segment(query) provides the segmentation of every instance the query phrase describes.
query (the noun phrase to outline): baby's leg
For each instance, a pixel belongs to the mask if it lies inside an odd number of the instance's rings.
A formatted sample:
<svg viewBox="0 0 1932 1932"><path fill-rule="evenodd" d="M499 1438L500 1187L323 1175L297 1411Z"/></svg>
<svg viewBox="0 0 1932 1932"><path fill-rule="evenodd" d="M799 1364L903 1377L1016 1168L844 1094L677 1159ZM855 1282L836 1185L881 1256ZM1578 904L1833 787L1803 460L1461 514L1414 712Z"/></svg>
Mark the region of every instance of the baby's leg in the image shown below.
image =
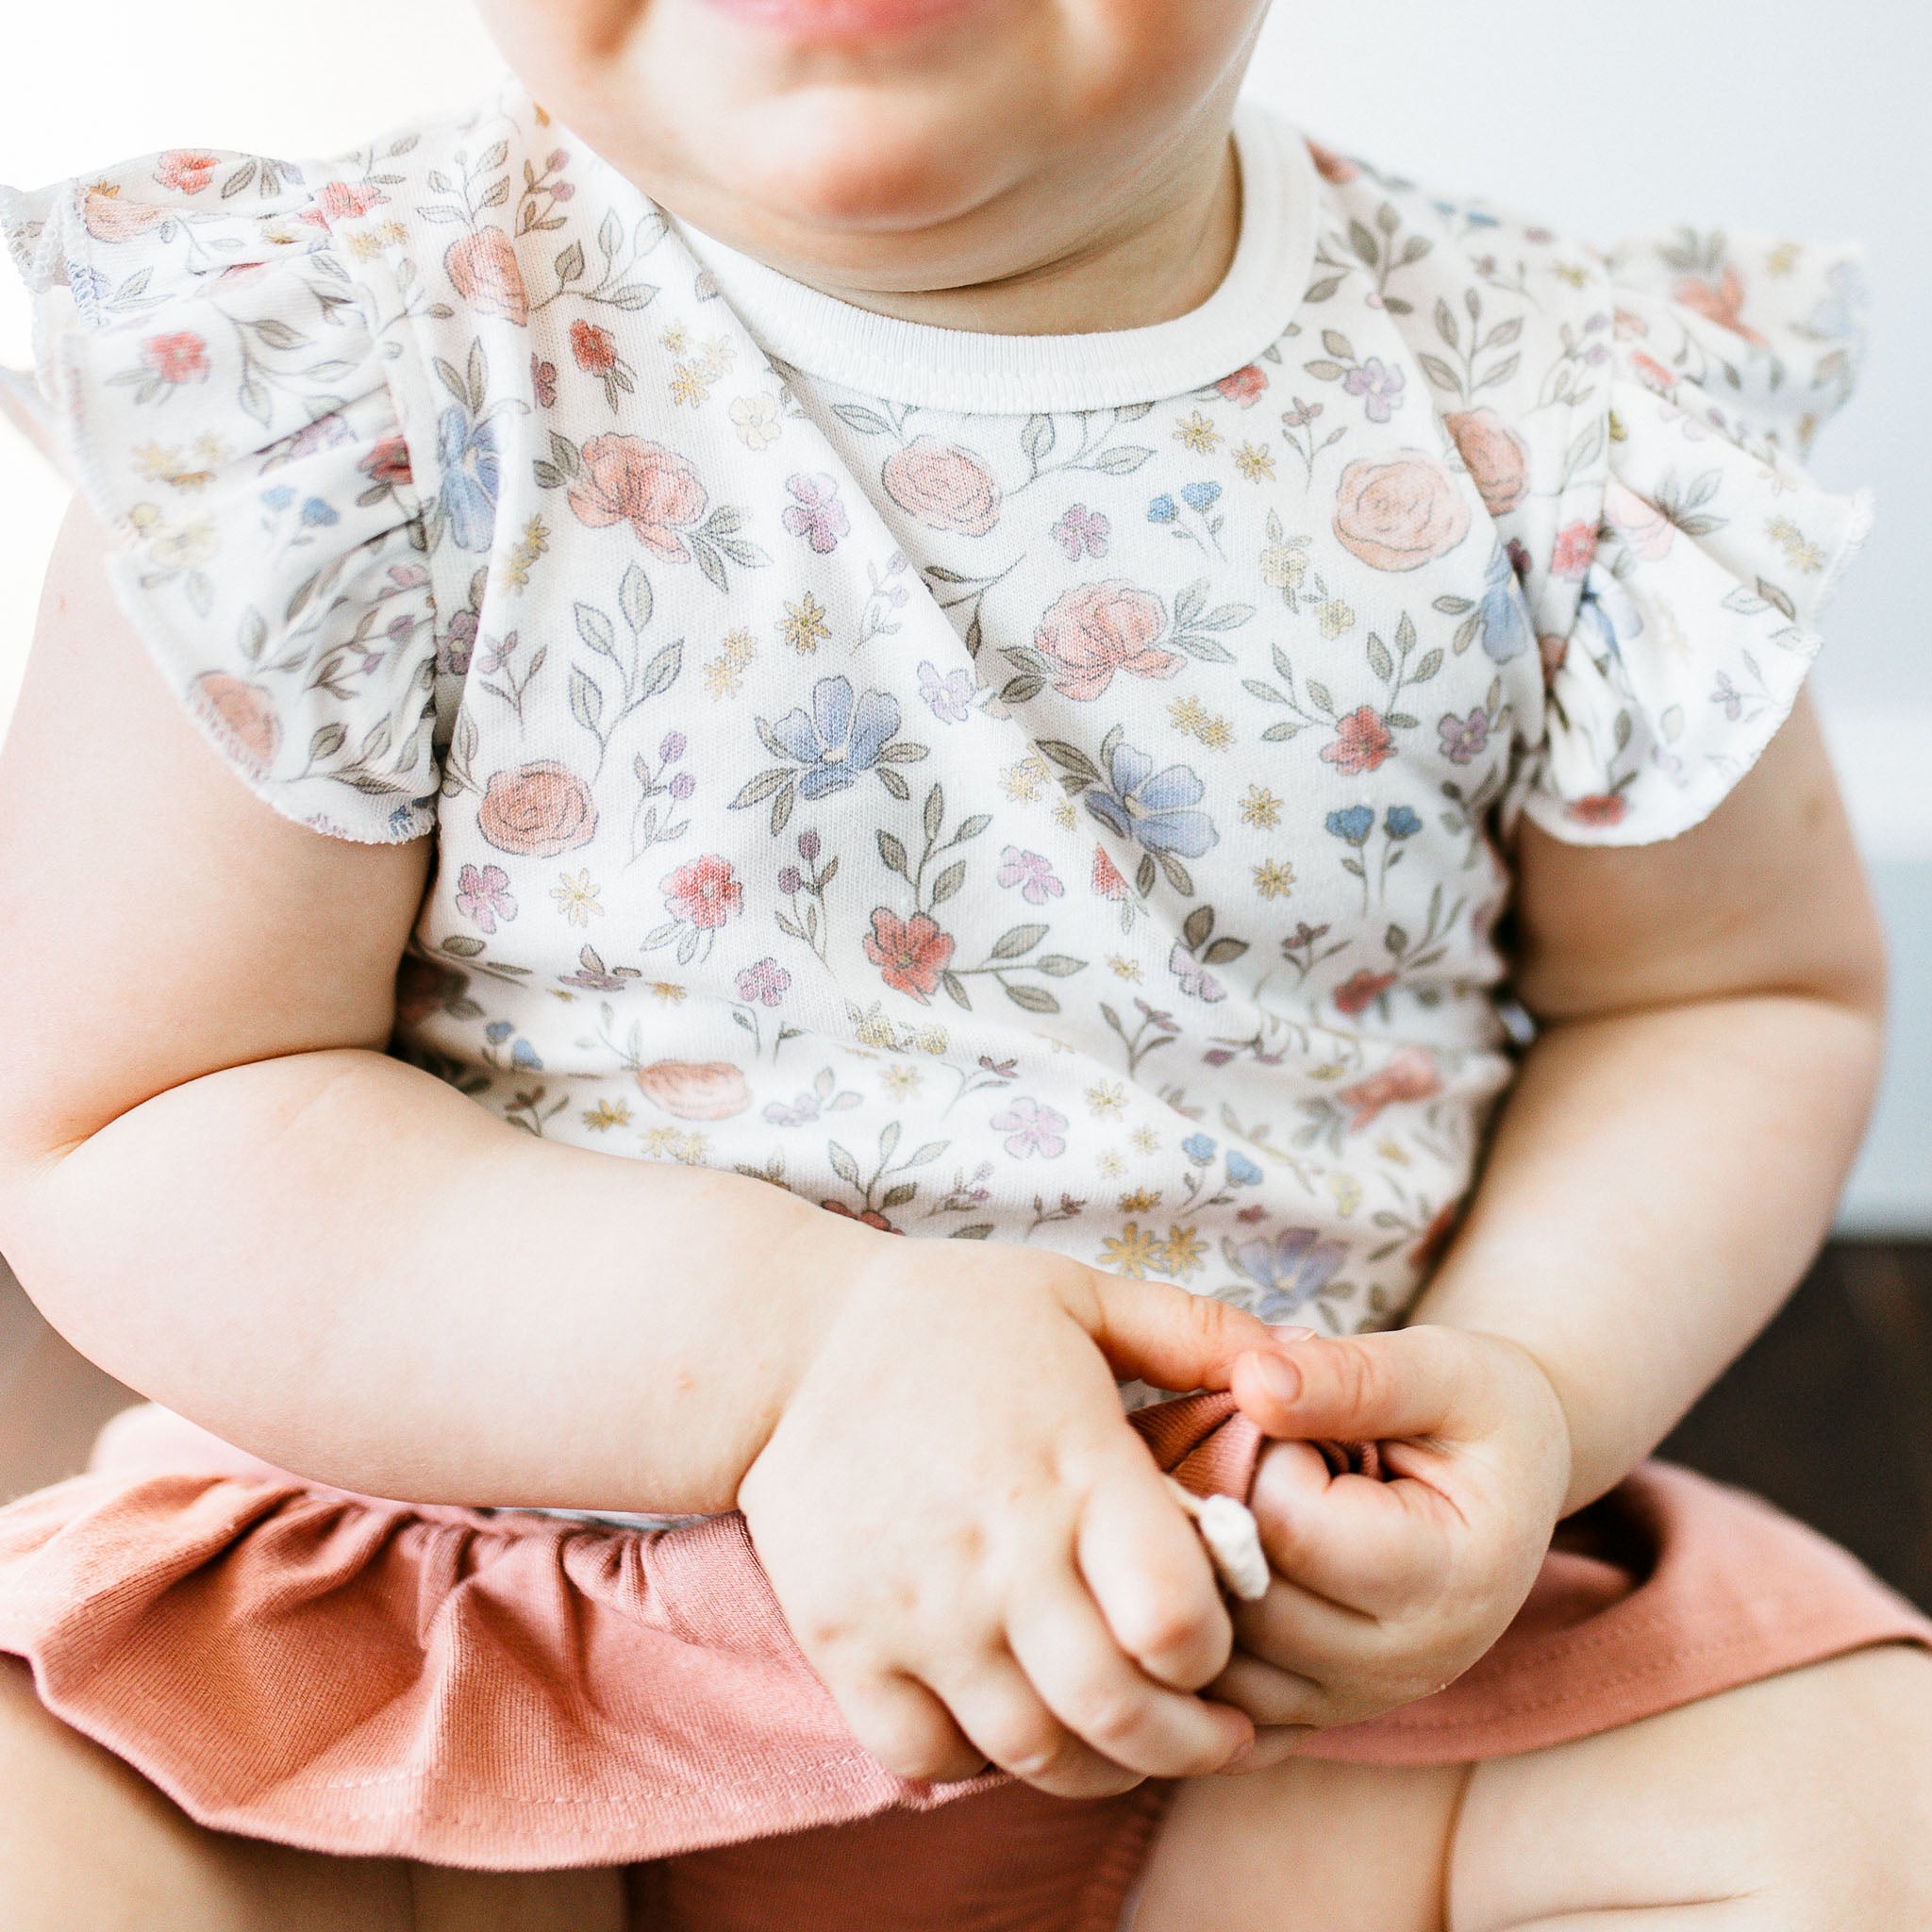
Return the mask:
<svg viewBox="0 0 1932 1932"><path fill-rule="evenodd" d="M621 1932L624 1921L621 1876L609 1872L499 1876L439 1871L396 1860L334 1858L202 1830L128 1767L45 1713L16 1659L0 1657L0 1924L8 1932Z"/></svg>
<svg viewBox="0 0 1932 1932"><path fill-rule="evenodd" d="M1932 1912L1932 1657L1888 1646L1788 1674L1590 1740L1463 1771L1403 1771L1294 1761L1245 1779L1202 1779L1184 1787L1151 1862L1134 1932L1929 1932Z"/></svg>

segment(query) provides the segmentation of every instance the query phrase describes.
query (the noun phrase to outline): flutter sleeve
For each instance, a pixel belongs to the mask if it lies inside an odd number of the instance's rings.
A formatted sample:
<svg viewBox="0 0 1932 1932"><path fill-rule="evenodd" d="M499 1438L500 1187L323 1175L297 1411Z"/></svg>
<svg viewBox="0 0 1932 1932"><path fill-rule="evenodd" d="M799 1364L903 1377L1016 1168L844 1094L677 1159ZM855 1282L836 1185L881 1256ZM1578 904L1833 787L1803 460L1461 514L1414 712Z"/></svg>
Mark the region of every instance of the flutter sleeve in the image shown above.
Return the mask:
<svg viewBox="0 0 1932 1932"><path fill-rule="evenodd" d="M1544 639L1545 737L1518 798L1534 824L1567 842L1618 845L1665 841L1704 820L1750 769L1790 712L1821 641L1815 620L1872 523L1870 493L1833 494L1799 466L1817 426L1846 400L1863 345L1859 254L1677 232L1628 240L1608 257L1613 316L1606 391L1600 518L1562 531L1552 574L1582 580L1569 635Z"/></svg>
<svg viewBox="0 0 1932 1932"><path fill-rule="evenodd" d="M414 465L367 312L331 225L362 212L356 189L258 158L176 151L27 194L0 188L0 231L36 302L36 393L43 440L118 542L108 566L114 591L163 676L239 776L280 813L330 836L370 843L401 842L433 830L438 791L436 624Z"/></svg>

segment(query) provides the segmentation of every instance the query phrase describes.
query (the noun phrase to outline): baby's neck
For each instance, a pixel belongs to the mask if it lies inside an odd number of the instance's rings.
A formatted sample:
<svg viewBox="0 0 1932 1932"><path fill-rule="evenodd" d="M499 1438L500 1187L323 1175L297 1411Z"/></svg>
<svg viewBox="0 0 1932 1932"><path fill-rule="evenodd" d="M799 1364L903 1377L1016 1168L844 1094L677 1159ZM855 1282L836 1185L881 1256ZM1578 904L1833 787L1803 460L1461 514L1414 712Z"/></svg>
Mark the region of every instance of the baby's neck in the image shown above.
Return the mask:
<svg viewBox="0 0 1932 1932"><path fill-rule="evenodd" d="M1213 295L1233 262L1241 228L1241 187L1233 143L1224 129L1188 156L1164 156L1128 214L1056 249L1030 268L1004 278L958 287L906 291L857 288L819 274L805 278L823 292L880 314L936 326L999 334L1034 335L1109 331L1155 325L1186 314Z"/></svg>

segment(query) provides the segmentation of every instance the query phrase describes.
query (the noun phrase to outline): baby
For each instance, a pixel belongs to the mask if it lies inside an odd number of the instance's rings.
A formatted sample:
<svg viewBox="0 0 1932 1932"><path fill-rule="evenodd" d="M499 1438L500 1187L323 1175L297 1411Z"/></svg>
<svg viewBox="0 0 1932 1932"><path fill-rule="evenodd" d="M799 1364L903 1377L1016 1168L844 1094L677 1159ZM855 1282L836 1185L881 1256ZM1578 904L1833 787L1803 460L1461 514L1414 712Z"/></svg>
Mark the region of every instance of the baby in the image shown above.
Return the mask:
<svg viewBox="0 0 1932 1932"><path fill-rule="evenodd" d="M1 999L12 1057L0 1099L0 1229L25 1289L76 1346L161 1405L115 1424L90 1475L0 1511L0 1918L12 1932L83 1926L1339 1928L1932 1926L1932 1627L1808 1531L1645 1457L1775 1308L1822 1238L1871 1100L1883 1008L1879 940L1803 687L1819 607L1868 522L1793 461L1854 373L1849 258L1681 233L1613 255L1379 175L1236 98L1266 0L485 0L518 82L500 102L320 163L178 149L0 205L39 312L46 419L80 485L0 775ZM1191 1519L1204 1493L1253 1506L1269 1574L1230 1603Z"/></svg>

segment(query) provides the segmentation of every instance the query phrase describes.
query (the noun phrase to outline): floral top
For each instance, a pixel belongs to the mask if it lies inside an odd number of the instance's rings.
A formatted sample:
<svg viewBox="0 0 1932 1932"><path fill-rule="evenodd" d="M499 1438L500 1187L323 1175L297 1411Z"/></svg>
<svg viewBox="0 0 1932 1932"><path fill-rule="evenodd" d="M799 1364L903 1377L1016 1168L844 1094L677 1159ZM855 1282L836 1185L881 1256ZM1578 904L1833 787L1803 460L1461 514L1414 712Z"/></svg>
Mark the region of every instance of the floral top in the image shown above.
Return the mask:
<svg viewBox="0 0 1932 1932"><path fill-rule="evenodd" d="M1237 125L1245 208L1237 259L1216 296L1177 322L1111 335L1006 339L918 326L855 311L691 233L516 92L325 164L177 150L25 196L0 192L0 225L41 304L41 387L90 499L121 536L115 587L165 675L251 789L322 834L380 843L436 834L439 858L402 974L394 1048L527 1133L626 1156L731 1167L907 1235L1026 1241L1346 1332L1398 1319L1468 1191L1488 1108L1511 1076L1493 934L1520 813L1559 839L1609 845L1668 839L1712 810L1786 715L1819 641L1811 620L1867 522L1865 502L1824 493L1788 455L1848 392L1860 338L1852 257L1681 229L1611 254L1338 158L1247 107Z"/></svg>

